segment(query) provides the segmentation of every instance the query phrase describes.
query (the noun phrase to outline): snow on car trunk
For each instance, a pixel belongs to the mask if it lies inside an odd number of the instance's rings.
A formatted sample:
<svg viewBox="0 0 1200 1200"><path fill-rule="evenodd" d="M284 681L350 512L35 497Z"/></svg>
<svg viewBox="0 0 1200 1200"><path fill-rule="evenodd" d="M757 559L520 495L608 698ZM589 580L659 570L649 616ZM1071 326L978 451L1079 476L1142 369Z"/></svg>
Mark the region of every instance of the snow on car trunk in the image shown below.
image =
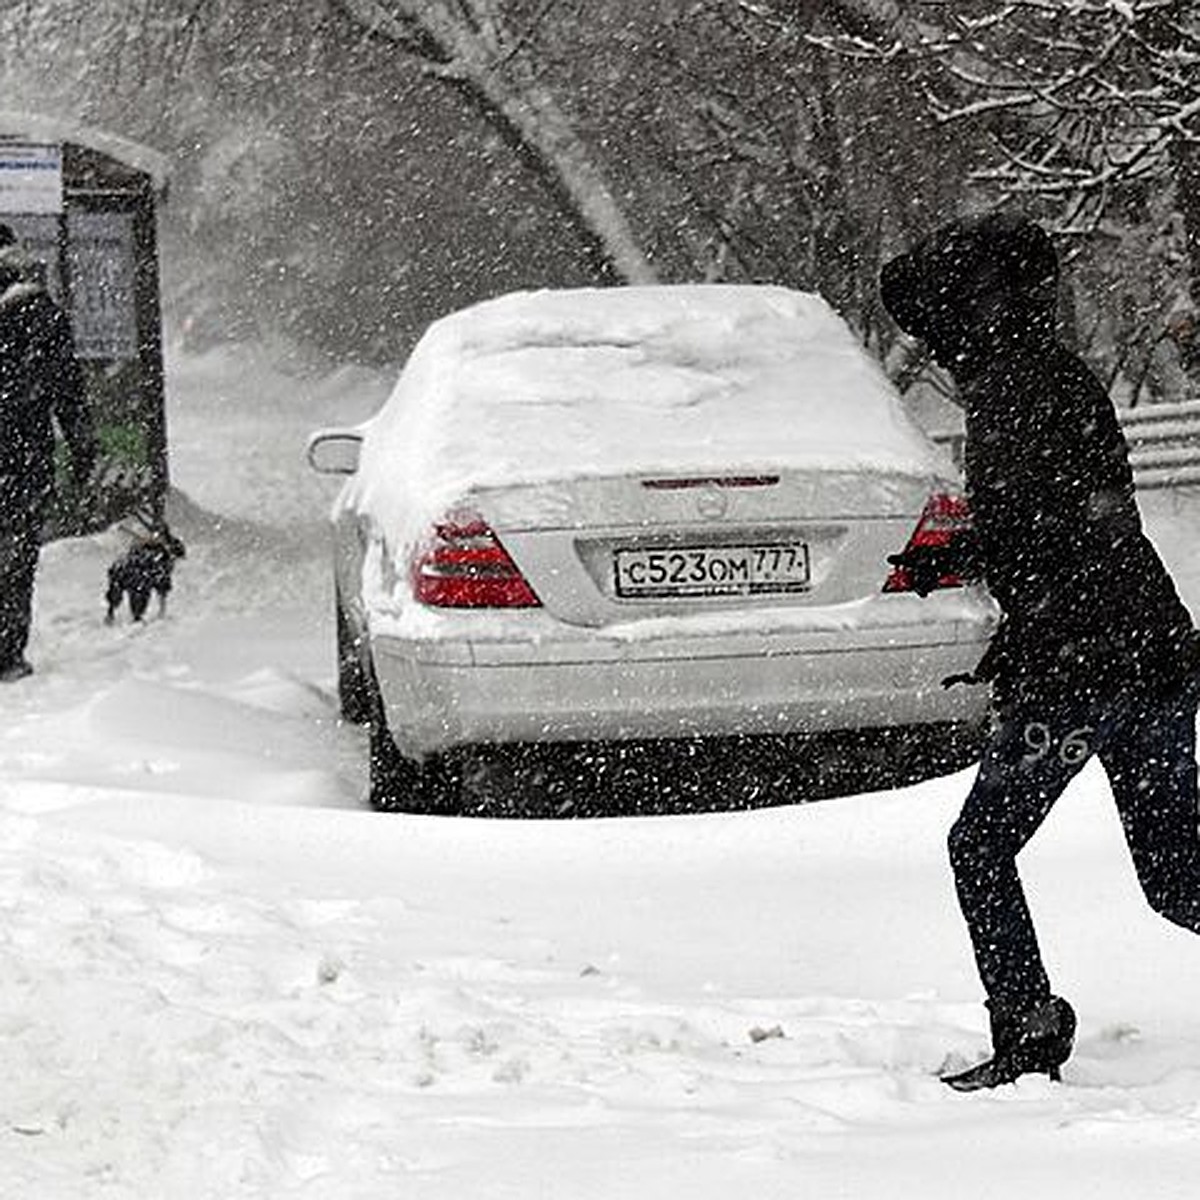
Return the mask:
<svg viewBox="0 0 1200 1200"><path fill-rule="evenodd" d="M766 470L878 472L930 479L940 464L899 404L891 385L823 299L778 287L682 286L523 292L481 304L436 322L418 344L387 404L368 427L351 503L374 510L398 559L439 519L478 489L634 476L760 474Z"/></svg>

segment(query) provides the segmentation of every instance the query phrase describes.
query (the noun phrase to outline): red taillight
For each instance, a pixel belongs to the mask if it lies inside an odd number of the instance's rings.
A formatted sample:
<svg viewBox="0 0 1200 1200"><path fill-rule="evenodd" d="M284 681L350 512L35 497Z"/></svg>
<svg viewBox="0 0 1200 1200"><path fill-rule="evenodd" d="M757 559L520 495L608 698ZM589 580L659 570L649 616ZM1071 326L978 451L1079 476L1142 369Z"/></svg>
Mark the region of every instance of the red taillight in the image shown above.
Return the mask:
<svg viewBox="0 0 1200 1200"><path fill-rule="evenodd" d="M415 598L426 605L441 607L495 608L536 607L541 603L490 527L479 517L458 515L436 525L432 538L420 548L413 565L413 585Z"/></svg>
<svg viewBox="0 0 1200 1200"><path fill-rule="evenodd" d="M973 533L966 499L946 493L936 493L930 497L904 550L905 556L914 551L951 551L956 549ZM894 566L883 586L883 592L909 592L915 590L911 570L904 566ZM957 573L940 574L935 586L939 588L960 587L964 585L964 579Z"/></svg>

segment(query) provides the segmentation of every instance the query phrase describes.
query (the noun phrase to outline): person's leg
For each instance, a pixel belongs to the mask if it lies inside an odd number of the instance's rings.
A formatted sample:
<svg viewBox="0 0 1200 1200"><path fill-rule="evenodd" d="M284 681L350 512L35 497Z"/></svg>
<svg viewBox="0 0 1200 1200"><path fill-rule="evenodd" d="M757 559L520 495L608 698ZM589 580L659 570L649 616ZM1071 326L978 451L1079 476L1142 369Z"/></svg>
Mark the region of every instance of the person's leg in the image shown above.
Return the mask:
<svg viewBox="0 0 1200 1200"><path fill-rule="evenodd" d="M121 577L119 565L115 564L108 570L108 582L105 595L106 605L106 611L105 620L106 624L112 624L115 619L116 612L125 594L125 589Z"/></svg>
<svg viewBox="0 0 1200 1200"><path fill-rule="evenodd" d="M1160 914L1178 925L1200 934L1200 803L1198 799L1196 751L1196 697L1183 695L1166 702L1139 704L1106 738L1098 752L1109 779L1140 884L1149 903Z"/></svg>
<svg viewBox="0 0 1200 1200"><path fill-rule="evenodd" d="M986 750L975 784L950 834L949 847L960 904L967 923L980 976L987 993L993 1052L991 1058L970 1068L943 1076L943 1081L958 1091L972 1091L996 1087L1030 1073L1045 1073L1055 1080L1072 1049L1076 1025L1075 1014L1068 1002L1052 994L1016 866L1016 858L1066 786L1094 750L1095 731L1086 724L1087 705L1059 704L1052 711L1039 704L1010 710Z"/></svg>
<svg viewBox="0 0 1200 1200"><path fill-rule="evenodd" d="M9 527L0 533L0 672L12 670L24 664L24 655L30 635L33 589L40 547L40 521L36 513L16 512L8 515Z"/></svg>
<svg viewBox="0 0 1200 1200"><path fill-rule="evenodd" d="M149 586L140 578L130 588L128 593L132 618L135 622L141 622L148 607L151 591Z"/></svg>
<svg viewBox="0 0 1200 1200"><path fill-rule="evenodd" d="M985 750L976 781L949 836L949 851L959 900L971 939L978 969L994 1019L997 1014L1027 1012L1048 1000L1051 991L1016 865L1016 857L1042 823L1053 804L1090 755L1092 733L1080 711L1060 705L1049 711L1031 705L1011 709Z"/></svg>

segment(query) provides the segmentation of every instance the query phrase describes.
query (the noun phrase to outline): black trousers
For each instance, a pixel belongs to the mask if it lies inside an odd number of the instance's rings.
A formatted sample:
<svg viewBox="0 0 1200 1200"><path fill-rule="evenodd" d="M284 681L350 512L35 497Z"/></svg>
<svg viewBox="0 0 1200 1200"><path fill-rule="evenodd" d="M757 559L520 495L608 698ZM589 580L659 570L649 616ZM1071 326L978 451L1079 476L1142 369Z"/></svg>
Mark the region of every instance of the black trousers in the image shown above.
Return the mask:
<svg viewBox="0 0 1200 1200"><path fill-rule="evenodd" d="M39 554L42 523L42 504L5 504L0 514L0 671L23 659L30 634L34 581Z"/></svg>
<svg viewBox="0 0 1200 1200"><path fill-rule="evenodd" d="M1152 908L1173 922L1200 934L1200 810L1198 806L1196 752L1196 688L1168 699L1064 697L1052 704L1018 703L1007 710L982 759L977 779L949 836L949 850L960 904L968 927L981 980L993 1006L1021 1011L1042 1002L1051 992L1016 865L1017 854L1031 838L1065 788L1092 754L1097 754L1107 774L1140 884Z"/></svg>

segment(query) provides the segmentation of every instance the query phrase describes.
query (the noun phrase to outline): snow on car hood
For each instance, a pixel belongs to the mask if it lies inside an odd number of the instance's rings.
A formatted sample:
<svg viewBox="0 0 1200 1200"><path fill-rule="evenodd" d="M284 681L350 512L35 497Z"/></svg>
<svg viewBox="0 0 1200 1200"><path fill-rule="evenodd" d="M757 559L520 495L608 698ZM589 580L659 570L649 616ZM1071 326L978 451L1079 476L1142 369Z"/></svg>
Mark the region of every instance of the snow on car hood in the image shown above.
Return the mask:
<svg viewBox="0 0 1200 1200"><path fill-rule="evenodd" d="M477 488L577 479L624 473L679 473L798 468L935 474L942 465L902 407L890 383L843 322L820 297L771 286L682 285L515 293L473 306L434 323L417 345L388 401L368 426L351 503L374 512L398 548L423 535L429 524Z"/></svg>

